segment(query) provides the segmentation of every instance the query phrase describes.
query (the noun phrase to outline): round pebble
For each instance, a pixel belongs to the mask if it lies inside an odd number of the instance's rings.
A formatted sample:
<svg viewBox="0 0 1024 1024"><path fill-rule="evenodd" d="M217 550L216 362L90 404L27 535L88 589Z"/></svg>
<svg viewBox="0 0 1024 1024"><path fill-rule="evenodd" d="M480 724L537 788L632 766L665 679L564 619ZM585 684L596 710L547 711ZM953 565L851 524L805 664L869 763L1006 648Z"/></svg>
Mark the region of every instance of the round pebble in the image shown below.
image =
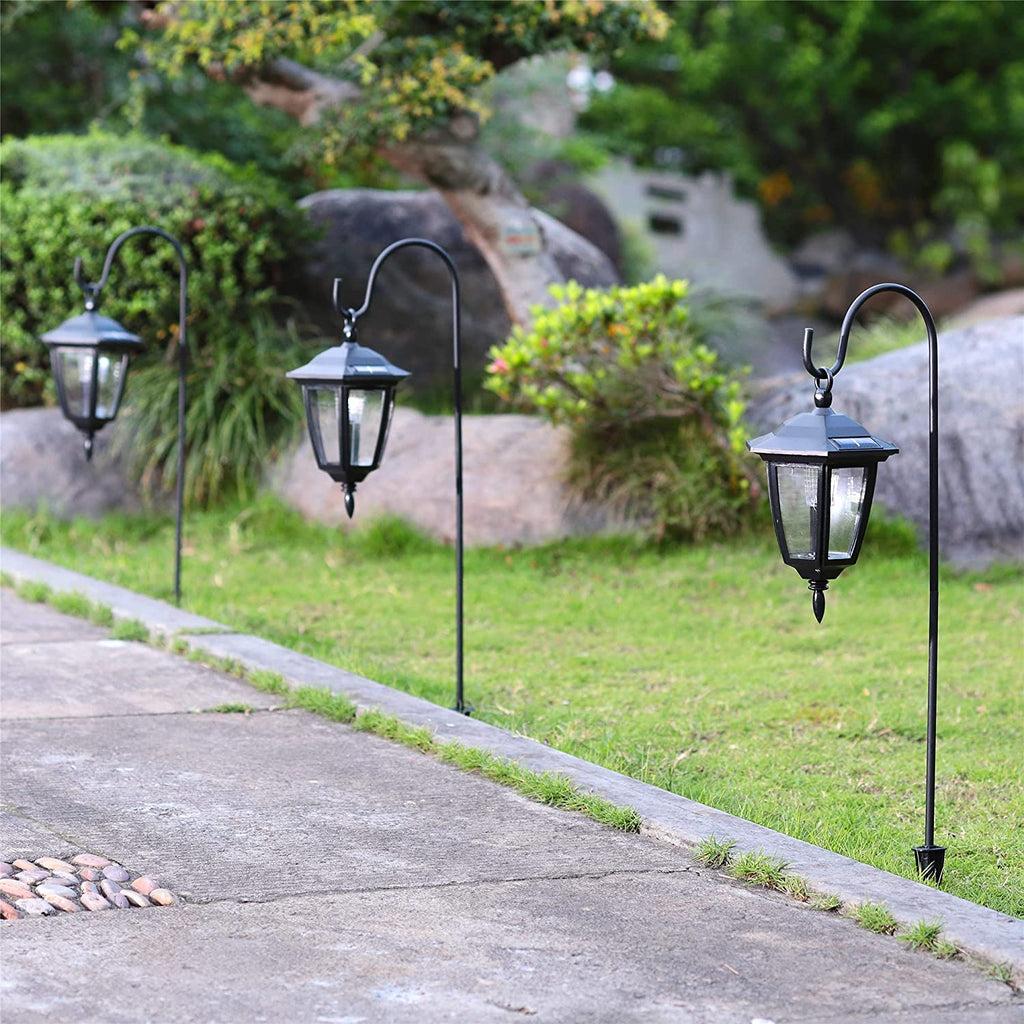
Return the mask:
<svg viewBox="0 0 1024 1024"><path fill-rule="evenodd" d="M0 862L0 876L9 876L14 874L16 869L14 868L12 864L5 862Z"/></svg>
<svg viewBox="0 0 1024 1024"><path fill-rule="evenodd" d="M78 870L77 874L81 879L92 882L99 882L103 877L102 873L99 868L89 867L83 867Z"/></svg>
<svg viewBox="0 0 1024 1024"><path fill-rule="evenodd" d="M44 916L55 913L56 909L45 900L37 897L16 900L16 907L28 916Z"/></svg>
<svg viewBox="0 0 1024 1024"><path fill-rule="evenodd" d="M157 888L148 894L152 903L162 906L169 906L175 903L175 898L171 892L164 888Z"/></svg>
<svg viewBox="0 0 1024 1024"><path fill-rule="evenodd" d="M149 895L151 892L159 887L157 882L150 878L145 876L140 876L131 883L131 887L136 891L144 895Z"/></svg>
<svg viewBox="0 0 1024 1024"><path fill-rule="evenodd" d="M112 863L107 859L97 855L83 853L73 857L71 863L76 866L79 866L102 869Z"/></svg>
<svg viewBox="0 0 1024 1024"><path fill-rule="evenodd" d="M43 898L50 904L57 909L66 913L77 913L83 908L71 898L66 898L59 895L45 895Z"/></svg>
<svg viewBox="0 0 1024 1024"><path fill-rule="evenodd" d="M122 867L116 864L110 864L102 869L103 876L108 879L117 882L129 881L130 877L129 873Z"/></svg>
<svg viewBox="0 0 1024 1024"><path fill-rule="evenodd" d="M21 912L11 904L0 898L0 919L7 920L16 920L22 917Z"/></svg>
<svg viewBox="0 0 1024 1024"><path fill-rule="evenodd" d="M34 862L24 859L16 859L11 862L14 868L20 871L30 870L36 870L37 866Z"/></svg>
<svg viewBox="0 0 1024 1024"><path fill-rule="evenodd" d="M112 905L102 895L86 892L81 895L81 903L88 911L100 911L112 909Z"/></svg>
<svg viewBox="0 0 1024 1024"><path fill-rule="evenodd" d="M77 895L76 891L69 887L60 885L46 885L40 884L35 887L35 890L38 895L45 898L51 895L58 896L70 899Z"/></svg>
<svg viewBox="0 0 1024 1024"><path fill-rule="evenodd" d="M17 873L14 877L18 880L24 882L25 884L32 885L42 881L50 876L50 872L42 869L34 870L23 870Z"/></svg>
<svg viewBox="0 0 1024 1024"><path fill-rule="evenodd" d="M101 893L99 887L95 882L87 881L82 883L81 887L82 893L90 893L98 895Z"/></svg>
<svg viewBox="0 0 1024 1024"><path fill-rule="evenodd" d="M74 869L73 865L63 860L57 858L44 856L36 859L35 863L51 872L63 871L64 872L73 873Z"/></svg>
<svg viewBox="0 0 1024 1024"><path fill-rule="evenodd" d="M105 879L99 883L100 892L109 899L114 895L121 893L121 886L116 883L108 879Z"/></svg>
<svg viewBox="0 0 1024 1024"><path fill-rule="evenodd" d="M121 891L123 897L132 906L141 908L151 906L152 904L149 898L141 893L131 889L126 889Z"/></svg>
<svg viewBox="0 0 1024 1024"><path fill-rule="evenodd" d="M0 892L8 895L16 899L25 898L31 898L33 894L30 886L13 878L6 878L0 878Z"/></svg>

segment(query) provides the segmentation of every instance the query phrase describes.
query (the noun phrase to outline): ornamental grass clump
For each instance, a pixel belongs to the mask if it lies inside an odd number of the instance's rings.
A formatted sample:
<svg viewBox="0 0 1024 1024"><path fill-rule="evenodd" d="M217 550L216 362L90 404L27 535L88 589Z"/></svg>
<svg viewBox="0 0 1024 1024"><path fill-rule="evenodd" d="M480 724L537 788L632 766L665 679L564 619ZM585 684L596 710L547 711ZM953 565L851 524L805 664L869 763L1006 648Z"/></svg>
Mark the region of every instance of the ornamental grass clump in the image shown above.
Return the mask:
<svg viewBox="0 0 1024 1024"><path fill-rule="evenodd" d="M492 349L485 387L516 407L540 412L554 424L568 424L571 433L567 482L582 498L599 502L642 525L653 539L695 541L734 534L745 526L760 493L755 472L745 452L739 377L725 369L709 346L701 315L684 303L688 284L660 277L633 287L586 289L574 282L550 288L558 304L555 309L534 308L531 328L516 327L505 344Z"/></svg>

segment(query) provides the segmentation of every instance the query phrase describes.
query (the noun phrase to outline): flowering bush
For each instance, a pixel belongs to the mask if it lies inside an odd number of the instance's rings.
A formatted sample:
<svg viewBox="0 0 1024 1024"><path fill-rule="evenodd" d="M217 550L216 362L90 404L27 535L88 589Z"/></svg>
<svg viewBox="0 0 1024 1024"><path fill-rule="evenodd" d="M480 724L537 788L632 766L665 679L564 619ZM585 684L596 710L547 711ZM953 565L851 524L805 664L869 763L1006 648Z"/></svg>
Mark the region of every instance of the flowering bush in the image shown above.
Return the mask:
<svg viewBox="0 0 1024 1024"><path fill-rule="evenodd" d="M493 348L485 386L516 407L542 412L551 422L568 424L572 434L569 481L584 497L605 502L649 525L654 538L697 539L731 533L742 527L759 491L745 454L739 379L722 367L716 354L707 345L700 315L686 305L687 283L659 277L635 287L585 290L574 282L550 289L559 304L555 309L535 308L531 329L515 328L505 345Z"/></svg>

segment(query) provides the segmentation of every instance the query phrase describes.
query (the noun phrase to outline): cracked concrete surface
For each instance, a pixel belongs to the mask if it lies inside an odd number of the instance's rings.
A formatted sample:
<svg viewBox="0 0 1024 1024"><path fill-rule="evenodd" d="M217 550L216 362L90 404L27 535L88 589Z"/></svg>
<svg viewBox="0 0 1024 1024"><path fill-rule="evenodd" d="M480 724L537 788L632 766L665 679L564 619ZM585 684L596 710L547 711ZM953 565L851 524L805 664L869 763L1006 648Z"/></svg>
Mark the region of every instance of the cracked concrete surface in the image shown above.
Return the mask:
<svg viewBox="0 0 1024 1024"><path fill-rule="evenodd" d="M508 790L380 738L296 710L234 714L195 710L233 702L268 707L274 702L240 681L139 644L110 645L103 630L3 593L3 774L2 851L9 856L95 852L157 877L185 901L177 907L4 922L2 1007L5 1022L355 1022L507 1021L520 1016L553 1022L723 1024L887 1021L996 1024L1024 1019L1024 1006L1010 989L964 963L944 963L778 895L752 890L695 866L686 851L647 837L614 832L580 816L535 804Z"/></svg>

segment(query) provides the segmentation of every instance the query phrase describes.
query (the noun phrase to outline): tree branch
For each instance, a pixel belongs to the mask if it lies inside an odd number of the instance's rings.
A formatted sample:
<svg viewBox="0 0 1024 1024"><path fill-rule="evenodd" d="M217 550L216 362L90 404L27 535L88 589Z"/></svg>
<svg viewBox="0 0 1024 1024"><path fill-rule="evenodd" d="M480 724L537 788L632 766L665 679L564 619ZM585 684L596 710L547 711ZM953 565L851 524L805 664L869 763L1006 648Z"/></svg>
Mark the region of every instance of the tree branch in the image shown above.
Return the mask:
<svg viewBox="0 0 1024 1024"><path fill-rule="evenodd" d="M324 75L288 58L277 58L257 75L242 83L244 90L253 102L285 111L306 127L319 122L327 109L353 102L361 97L361 90L350 82Z"/></svg>

